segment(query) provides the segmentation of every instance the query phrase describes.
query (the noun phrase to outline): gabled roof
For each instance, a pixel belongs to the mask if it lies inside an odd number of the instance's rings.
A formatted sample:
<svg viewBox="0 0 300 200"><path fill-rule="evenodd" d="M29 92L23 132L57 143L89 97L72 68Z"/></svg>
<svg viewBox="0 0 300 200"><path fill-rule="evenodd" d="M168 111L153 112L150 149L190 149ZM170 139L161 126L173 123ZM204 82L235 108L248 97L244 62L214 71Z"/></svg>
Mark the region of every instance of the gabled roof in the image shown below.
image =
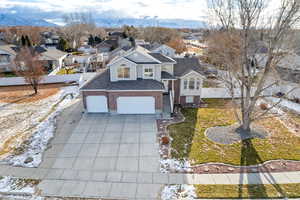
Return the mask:
<svg viewBox="0 0 300 200"><path fill-rule="evenodd" d="M163 63L175 63L176 61L160 53L147 53L156 59Z"/></svg>
<svg viewBox="0 0 300 200"><path fill-rule="evenodd" d="M174 75L178 77L184 76L192 71L194 71L202 75L204 74L204 70L200 63L198 58L175 58L173 59L177 62L176 63L174 66Z"/></svg>
<svg viewBox="0 0 300 200"><path fill-rule="evenodd" d="M132 91L145 90L153 91L154 90L164 90L164 84L156 80L148 79L127 80L121 81L111 82L109 77L110 75L109 70L107 70L102 73L93 78L93 79L84 85L81 89L82 90L104 90L109 91L128 90Z"/></svg>
<svg viewBox="0 0 300 200"><path fill-rule="evenodd" d="M40 59L43 60L57 60L67 55L68 53L61 51L55 48L46 48L44 52L41 52L41 54Z"/></svg>

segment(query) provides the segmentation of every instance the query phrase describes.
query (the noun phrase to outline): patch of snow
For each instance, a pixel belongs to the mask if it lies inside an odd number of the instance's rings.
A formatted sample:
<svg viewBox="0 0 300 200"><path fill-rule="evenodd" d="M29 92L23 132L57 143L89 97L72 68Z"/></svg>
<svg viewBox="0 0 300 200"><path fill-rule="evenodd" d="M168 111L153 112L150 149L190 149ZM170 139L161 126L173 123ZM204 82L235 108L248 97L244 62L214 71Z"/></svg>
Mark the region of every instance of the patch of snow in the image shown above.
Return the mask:
<svg viewBox="0 0 300 200"><path fill-rule="evenodd" d="M0 180L0 192L5 193L5 192L18 193L25 194L23 193L29 194L33 194L35 191L35 189L31 186L26 185L26 186L20 188L17 184L17 180L9 176L6 176L1 179Z"/></svg>
<svg viewBox="0 0 300 200"><path fill-rule="evenodd" d="M191 166L188 160L182 160L182 161L175 159L164 159L160 161L160 171L163 173L174 172L178 172L185 173L190 172L192 171Z"/></svg>
<svg viewBox="0 0 300 200"><path fill-rule="evenodd" d="M169 186L165 186L161 194L161 199L164 200L192 200L196 199L195 187L192 185L167 185Z"/></svg>
<svg viewBox="0 0 300 200"><path fill-rule="evenodd" d="M63 109L70 105L79 94L78 86L71 86L62 88L57 101L58 105L56 106L54 111L43 121L37 125L36 130L33 134L30 139L30 143L28 147L24 153L19 155L12 155L6 158L4 161L14 166L31 167L38 167L42 160L42 155L46 148L50 139L54 136L56 125L56 119L57 117Z"/></svg>
<svg viewBox="0 0 300 200"><path fill-rule="evenodd" d="M275 104L279 102L281 99L281 101L278 105L280 106L278 107L283 107L288 109L291 110L296 111L294 112L300 113L300 104L295 103L291 101L284 99L277 98L273 97L269 97L265 98L269 101L270 101Z"/></svg>

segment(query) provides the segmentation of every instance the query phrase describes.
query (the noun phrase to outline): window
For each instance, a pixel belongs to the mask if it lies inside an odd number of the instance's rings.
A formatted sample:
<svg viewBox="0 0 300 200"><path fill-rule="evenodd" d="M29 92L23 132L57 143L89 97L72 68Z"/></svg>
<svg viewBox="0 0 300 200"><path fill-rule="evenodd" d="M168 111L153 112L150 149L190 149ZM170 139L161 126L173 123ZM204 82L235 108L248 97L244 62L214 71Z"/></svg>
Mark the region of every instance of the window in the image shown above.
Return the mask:
<svg viewBox="0 0 300 200"><path fill-rule="evenodd" d="M184 89L187 89L188 84L188 80L186 79L184 79Z"/></svg>
<svg viewBox="0 0 300 200"><path fill-rule="evenodd" d="M194 96L186 96L186 103L194 103Z"/></svg>
<svg viewBox="0 0 300 200"><path fill-rule="evenodd" d="M6 64L10 62L10 60L9 55L4 54L0 54L0 63L5 63Z"/></svg>
<svg viewBox="0 0 300 200"><path fill-rule="evenodd" d="M129 79L130 77L130 68L128 67L124 67L127 65L121 65L121 67L119 67L117 73L118 71L118 78L121 79Z"/></svg>
<svg viewBox="0 0 300 200"><path fill-rule="evenodd" d="M201 80L198 78L196 82L196 89L199 90L200 88Z"/></svg>
<svg viewBox="0 0 300 200"><path fill-rule="evenodd" d="M148 68L144 68L144 78L153 78L154 76L153 68L146 67Z"/></svg>
<svg viewBox="0 0 300 200"><path fill-rule="evenodd" d="M189 88L190 90L194 90L195 88L195 79L194 78L190 78L189 81Z"/></svg>
<svg viewBox="0 0 300 200"><path fill-rule="evenodd" d="M200 90L201 88L200 89L201 85L201 79L199 78L195 79L197 78L187 78L189 79L184 79L183 85L183 89L188 90Z"/></svg>

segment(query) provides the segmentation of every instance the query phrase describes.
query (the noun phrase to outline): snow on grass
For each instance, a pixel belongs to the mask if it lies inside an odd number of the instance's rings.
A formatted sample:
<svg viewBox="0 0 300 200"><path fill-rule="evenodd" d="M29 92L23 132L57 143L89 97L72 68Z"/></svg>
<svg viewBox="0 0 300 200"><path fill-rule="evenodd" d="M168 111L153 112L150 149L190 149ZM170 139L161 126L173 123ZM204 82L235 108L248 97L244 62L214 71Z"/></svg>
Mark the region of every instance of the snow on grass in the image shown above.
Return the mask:
<svg viewBox="0 0 300 200"><path fill-rule="evenodd" d="M277 98L273 97L269 97L265 98L269 101L270 101L275 104L279 103L278 104L279 107L283 107L296 112L300 114L300 104L295 103L291 101L284 99ZM279 102L280 101L282 102Z"/></svg>
<svg viewBox="0 0 300 200"><path fill-rule="evenodd" d="M42 160L42 155L46 148L50 139L54 136L56 125L56 119L60 112L65 108L72 103L72 102L79 94L77 85L68 87L62 88L60 93L56 97L57 99L53 105L48 113L41 112L44 114L42 118L44 118L35 128L33 133L29 140L29 144L26 147L26 151L18 155L11 155L7 157L4 161L14 166L31 167L38 167Z"/></svg>
<svg viewBox="0 0 300 200"><path fill-rule="evenodd" d="M161 199L164 200L192 200L196 199L195 187L192 185L168 185L166 186L165 186L161 194Z"/></svg>
<svg viewBox="0 0 300 200"><path fill-rule="evenodd" d="M175 172L185 173L190 172L192 171L191 166L189 162L190 161L185 160L179 161L181 160L173 159L164 159L160 161L160 170L162 173Z"/></svg>
<svg viewBox="0 0 300 200"><path fill-rule="evenodd" d="M32 195L36 192L36 188L35 188L40 181L39 180L27 179L23 179L15 178L8 176L4 176L6 177L0 177L0 193L8 193L16 195Z"/></svg>

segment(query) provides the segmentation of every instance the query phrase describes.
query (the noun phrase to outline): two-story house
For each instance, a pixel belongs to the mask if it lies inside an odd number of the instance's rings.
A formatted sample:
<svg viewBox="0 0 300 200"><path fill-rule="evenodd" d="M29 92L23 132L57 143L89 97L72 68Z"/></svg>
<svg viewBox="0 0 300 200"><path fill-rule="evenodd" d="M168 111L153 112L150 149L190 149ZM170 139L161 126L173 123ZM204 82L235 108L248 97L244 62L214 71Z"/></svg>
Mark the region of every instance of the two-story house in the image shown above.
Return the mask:
<svg viewBox="0 0 300 200"><path fill-rule="evenodd" d="M16 46L12 45L0 45L0 72L9 72L13 71L14 65L14 63L13 62L17 54L15 50Z"/></svg>
<svg viewBox="0 0 300 200"><path fill-rule="evenodd" d="M169 111L172 112L174 104L196 104L200 103L200 97L203 79L202 71L198 59L194 58L179 58L173 59L162 54L158 53L151 53L138 48L111 60L106 71L98 75L81 87L84 107L88 113L98 113L105 112L121 114L159 114L165 111L166 106L169 106Z"/></svg>

